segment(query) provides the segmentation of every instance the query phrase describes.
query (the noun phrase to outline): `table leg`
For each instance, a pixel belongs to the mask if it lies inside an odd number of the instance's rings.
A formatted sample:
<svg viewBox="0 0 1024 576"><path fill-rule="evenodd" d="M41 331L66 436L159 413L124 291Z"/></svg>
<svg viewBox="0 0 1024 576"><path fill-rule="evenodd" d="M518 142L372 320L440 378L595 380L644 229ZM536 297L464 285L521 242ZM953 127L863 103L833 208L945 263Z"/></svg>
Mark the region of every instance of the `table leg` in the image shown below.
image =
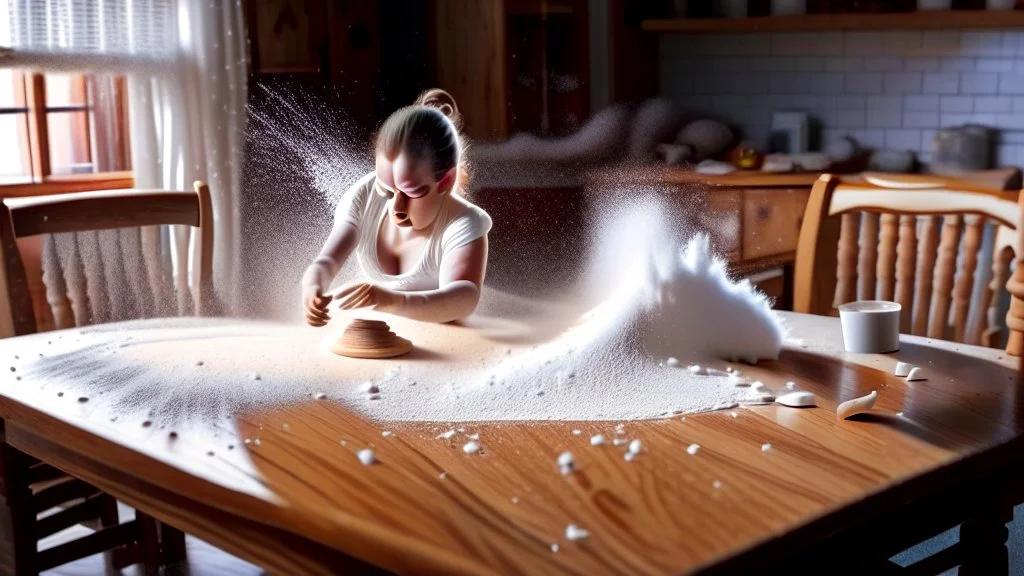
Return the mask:
<svg viewBox="0 0 1024 576"><path fill-rule="evenodd" d="M179 563L186 559L186 549L185 534L179 530L162 522L159 522L161 549L163 557L162 560L165 565L171 565Z"/></svg>
<svg viewBox="0 0 1024 576"><path fill-rule="evenodd" d="M1008 552L1006 545L1008 530L1006 524L1013 520L1013 508L1008 505L994 505L981 511L973 518L964 523L960 530L960 539L963 555L963 562L959 571L960 576L971 576L982 575L991 576L1000 574L1005 575L1009 573Z"/></svg>
<svg viewBox="0 0 1024 576"><path fill-rule="evenodd" d="M5 516L4 522L10 529L9 540L12 545L10 560L15 575L36 575L37 544L35 536L35 512L33 508L32 495L29 483L28 470L29 466L28 457L4 442L0 442L0 469L3 475L3 500L2 512Z"/></svg>

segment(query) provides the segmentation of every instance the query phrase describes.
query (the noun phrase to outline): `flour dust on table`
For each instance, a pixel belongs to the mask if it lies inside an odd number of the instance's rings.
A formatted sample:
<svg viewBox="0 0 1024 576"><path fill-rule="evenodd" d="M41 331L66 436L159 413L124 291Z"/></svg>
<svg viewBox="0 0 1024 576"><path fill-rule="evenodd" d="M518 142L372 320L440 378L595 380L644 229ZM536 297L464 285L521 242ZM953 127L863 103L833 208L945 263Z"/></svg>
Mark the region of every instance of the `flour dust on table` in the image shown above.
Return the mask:
<svg viewBox="0 0 1024 576"><path fill-rule="evenodd" d="M305 327L204 319L151 320L116 326L98 326L62 335L60 341L40 347L44 357L17 363L25 386L36 380L71 398L93 398L89 410L109 410L115 418L131 418L173 427L174 422L202 420L224 422L237 414L297 401L334 401L375 420L434 422L532 420L629 420L657 418L763 401L763 391L753 386L739 386L728 362L778 358L785 330L779 317L770 310L767 299L748 283L728 280L724 263L713 255L707 236L698 234L684 243L666 235L659 206L645 206L621 212L609 221L611 233L595 248L602 265L593 267L590 283L606 287L596 303L560 334L541 343L508 345L476 329L388 318L396 332L413 340L417 348L406 357L390 360L356 360L337 356L326 350L344 324L333 331ZM76 382L89 382L85 390L59 390L63 375L73 375ZM39 347L46 335L38 335L22 344ZM493 291L488 297L500 300L504 295ZM506 316L506 324L521 320Z"/></svg>

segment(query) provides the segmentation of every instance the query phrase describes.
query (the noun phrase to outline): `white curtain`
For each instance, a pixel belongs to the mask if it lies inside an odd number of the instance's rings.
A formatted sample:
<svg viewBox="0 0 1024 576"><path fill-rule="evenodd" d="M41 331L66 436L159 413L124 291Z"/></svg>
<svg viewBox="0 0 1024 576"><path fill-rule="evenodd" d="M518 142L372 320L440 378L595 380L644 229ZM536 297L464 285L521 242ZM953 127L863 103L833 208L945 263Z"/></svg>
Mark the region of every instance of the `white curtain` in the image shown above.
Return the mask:
<svg viewBox="0 0 1024 576"><path fill-rule="evenodd" d="M125 73L129 88L131 163L138 188L191 189L194 179L209 183L214 207L214 286L221 305L236 301L240 275L239 203L245 123L246 79L246 41L241 0L0 0L8 4L9 30L13 52L4 58L4 67L21 66L44 70ZM188 297L188 251L197 249L189 227L171 231L155 229L142 231L141 243L154 293L159 294L159 279L172 271L179 299Z"/></svg>

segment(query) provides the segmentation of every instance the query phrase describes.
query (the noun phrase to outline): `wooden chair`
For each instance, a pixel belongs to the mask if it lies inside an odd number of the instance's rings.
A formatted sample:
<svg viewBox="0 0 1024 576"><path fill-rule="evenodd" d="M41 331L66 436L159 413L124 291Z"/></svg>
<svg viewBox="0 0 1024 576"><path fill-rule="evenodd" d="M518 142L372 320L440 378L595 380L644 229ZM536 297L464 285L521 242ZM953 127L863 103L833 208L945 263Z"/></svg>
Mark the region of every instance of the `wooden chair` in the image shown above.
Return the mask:
<svg viewBox="0 0 1024 576"><path fill-rule="evenodd" d="M1021 227L1024 200L1019 192L971 182L930 177L900 177L869 173L854 179L825 174L815 183L806 207L797 248L794 281L794 311L834 316L839 305L856 300L883 299L902 304L901 332L929 337L989 345L997 341L1002 329L998 324L999 294L1005 286L1012 296L1006 323L1009 333L1006 348L1011 355L1020 355L1024 344L1024 272ZM983 270L978 261L987 220L998 224L991 265L992 275L978 299L972 299L976 272ZM967 323L972 301L981 302L976 323ZM1018 258L1013 279L1008 281L1011 259Z"/></svg>
<svg viewBox="0 0 1024 576"><path fill-rule="evenodd" d="M0 572L29 576L77 559L111 550L113 565L118 568L141 561L148 570L184 559L184 534L138 512L134 521L120 523L115 499L90 485L31 457L6 443L0 421L0 490L7 515L0 518L0 529L9 532L7 567L0 563ZM208 302L213 236L212 206L208 186L196 181L194 192L125 190L63 194L4 200L0 208L0 336L23 335L37 331L16 238L37 235L159 225L184 225L198 227L199 261L193 261L194 313L201 313ZM47 293L58 328L78 324L90 316L73 310L88 307L82 287L77 287L75 302L69 300L63 276L52 272L47 280ZM38 540L77 524L86 524L97 531L87 536L38 552Z"/></svg>

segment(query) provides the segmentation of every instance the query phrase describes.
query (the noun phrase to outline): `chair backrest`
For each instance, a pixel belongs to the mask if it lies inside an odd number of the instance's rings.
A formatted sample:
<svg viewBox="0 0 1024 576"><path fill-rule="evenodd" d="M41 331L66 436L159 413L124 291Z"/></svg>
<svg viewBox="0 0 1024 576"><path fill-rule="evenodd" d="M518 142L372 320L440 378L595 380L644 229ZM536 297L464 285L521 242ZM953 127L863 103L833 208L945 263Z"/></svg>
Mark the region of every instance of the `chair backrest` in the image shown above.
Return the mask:
<svg viewBox="0 0 1024 576"><path fill-rule="evenodd" d="M27 284L26 271L15 239L38 235L166 225L184 225L198 228L196 257L192 262L191 286L193 312L198 315L204 313L211 297L213 236L213 215L209 187L197 180L192 191L144 190L130 189L63 194L4 199L0 204L0 337L33 333L37 329ZM65 287L63 272L56 270L46 280L47 297L58 329L87 323L89 304L85 287ZM76 258L67 273L83 280L82 262Z"/></svg>
<svg viewBox="0 0 1024 576"><path fill-rule="evenodd" d="M1009 191L958 180L866 174L851 178L825 174L815 183L808 201L798 243L794 279L794 311L834 316L839 305L850 301L875 299L896 301L902 305L901 332L992 346L1002 329L998 323L999 297L1005 286L1012 295L1006 325L1010 330L1007 351L1018 356L1024 343L1024 283L1024 266L1016 266L1013 280L1008 279L1013 257L1021 258L1021 226L1024 200L1018 190ZM990 263L978 264L988 221L997 225ZM980 294L975 294L975 285L981 285ZM978 310L971 316L972 302Z"/></svg>

